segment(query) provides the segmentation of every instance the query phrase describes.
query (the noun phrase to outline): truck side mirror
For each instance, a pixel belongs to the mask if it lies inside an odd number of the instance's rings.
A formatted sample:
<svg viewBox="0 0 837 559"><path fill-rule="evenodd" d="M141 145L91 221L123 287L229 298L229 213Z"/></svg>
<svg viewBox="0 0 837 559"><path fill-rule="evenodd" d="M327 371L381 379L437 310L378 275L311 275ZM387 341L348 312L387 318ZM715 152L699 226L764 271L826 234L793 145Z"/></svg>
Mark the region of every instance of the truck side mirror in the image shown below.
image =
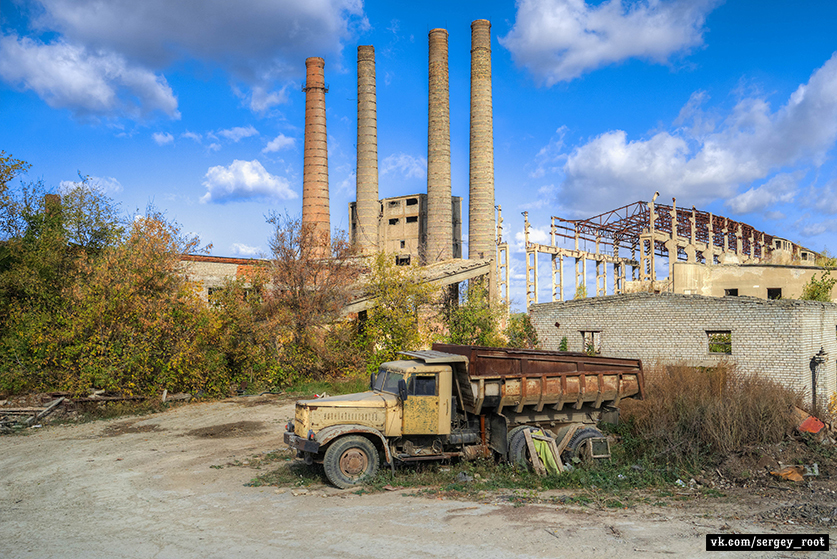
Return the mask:
<svg viewBox="0 0 837 559"><path fill-rule="evenodd" d="M406 401L408 397L406 380L402 379L398 381L398 388L399 396L402 401Z"/></svg>
<svg viewBox="0 0 837 559"><path fill-rule="evenodd" d="M374 390L375 377L375 373L371 373L370 376L370 382L369 386L370 390Z"/></svg>

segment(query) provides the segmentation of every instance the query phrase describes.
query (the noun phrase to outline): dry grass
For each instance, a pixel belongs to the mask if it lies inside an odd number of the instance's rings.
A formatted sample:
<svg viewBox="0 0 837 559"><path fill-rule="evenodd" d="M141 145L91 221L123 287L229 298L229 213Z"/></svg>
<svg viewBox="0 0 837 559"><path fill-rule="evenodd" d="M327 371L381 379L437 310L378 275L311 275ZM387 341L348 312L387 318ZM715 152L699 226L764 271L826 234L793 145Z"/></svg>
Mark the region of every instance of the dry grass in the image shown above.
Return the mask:
<svg viewBox="0 0 837 559"><path fill-rule="evenodd" d="M623 402L622 412L625 422L622 431L625 435L628 453L655 461L693 468L717 461L729 453L755 444L771 444L780 442L796 424L792 408L802 402L801 394L777 383L757 376L744 375L727 365L709 369L682 366L654 367L646 372L646 400Z"/></svg>

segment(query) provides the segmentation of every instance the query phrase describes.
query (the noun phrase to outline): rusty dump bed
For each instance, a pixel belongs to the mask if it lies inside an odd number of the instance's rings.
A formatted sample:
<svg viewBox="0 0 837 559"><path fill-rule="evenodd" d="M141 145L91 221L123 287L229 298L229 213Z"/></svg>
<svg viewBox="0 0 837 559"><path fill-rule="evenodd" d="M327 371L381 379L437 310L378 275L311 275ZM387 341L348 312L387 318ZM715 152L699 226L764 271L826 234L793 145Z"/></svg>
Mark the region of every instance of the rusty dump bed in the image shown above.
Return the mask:
<svg viewBox="0 0 837 559"><path fill-rule="evenodd" d="M565 352L443 344L433 344L433 350L467 357L469 363L454 364L456 385L453 390L460 390L462 403L468 412L478 414L492 411L523 412L525 408L532 411L600 408L604 406L617 406L622 398L643 398L644 382L641 360L612 358Z"/></svg>

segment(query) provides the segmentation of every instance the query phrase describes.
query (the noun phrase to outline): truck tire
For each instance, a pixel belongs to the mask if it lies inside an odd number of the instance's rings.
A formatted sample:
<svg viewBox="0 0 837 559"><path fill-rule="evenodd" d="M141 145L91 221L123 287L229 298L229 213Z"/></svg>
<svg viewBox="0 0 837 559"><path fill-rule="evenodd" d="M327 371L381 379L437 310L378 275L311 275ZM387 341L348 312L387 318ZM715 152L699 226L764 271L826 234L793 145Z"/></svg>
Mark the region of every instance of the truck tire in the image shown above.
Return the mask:
<svg viewBox="0 0 837 559"><path fill-rule="evenodd" d="M332 484L341 489L352 487L375 476L378 470L379 462L378 452L373 443L363 436L344 436L331 444L325 452L323 466L326 476Z"/></svg>
<svg viewBox="0 0 837 559"><path fill-rule="evenodd" d="M540 430L538 427L525 425L513 428L509 433L508 438L508 459L511 464L516 467L527 471L531 469L529 459L529 455L524 433L525 430L534 431Z"/></svg>
<svg viewBox="0 0 837 559"><path fill-rule="evenodd" d="M576 431L568 443L566 449L562 454L562 460L565 464L572 463L572 458L580 458L581 447L583 442L590 438L605 437L597 428L587 427Z"/></svg>

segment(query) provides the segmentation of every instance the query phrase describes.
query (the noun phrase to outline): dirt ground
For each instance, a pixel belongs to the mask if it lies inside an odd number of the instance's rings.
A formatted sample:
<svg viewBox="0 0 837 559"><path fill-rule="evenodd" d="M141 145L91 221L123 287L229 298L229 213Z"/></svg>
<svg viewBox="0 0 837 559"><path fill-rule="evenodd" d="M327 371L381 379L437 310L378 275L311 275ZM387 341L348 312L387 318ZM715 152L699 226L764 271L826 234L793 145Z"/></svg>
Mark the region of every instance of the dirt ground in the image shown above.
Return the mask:
<svg viewBox="0 0 837 559"><path fill-rule="evenodd" d="M264 453L284 448L282 432L293 411L293 403L270 396L185 405L154 415L26 430L26 435L0 437L0 555L9 558L178 558L291 557L390 558L415 556L471 558L612 557L678 556L689 557L799 557L835 556L808 552L704 552L706 533L830 534L833 549L837 528L835 486L830 472L809 483L782 487L727 487L723 497L690 497L689 487L662 506L645 505L615 510L588 505L545 503L519 505L500 495L478 502L423 497L397 491L358 495L323 485L305 489L247 486L260 471L247 466Z"/></svg>

